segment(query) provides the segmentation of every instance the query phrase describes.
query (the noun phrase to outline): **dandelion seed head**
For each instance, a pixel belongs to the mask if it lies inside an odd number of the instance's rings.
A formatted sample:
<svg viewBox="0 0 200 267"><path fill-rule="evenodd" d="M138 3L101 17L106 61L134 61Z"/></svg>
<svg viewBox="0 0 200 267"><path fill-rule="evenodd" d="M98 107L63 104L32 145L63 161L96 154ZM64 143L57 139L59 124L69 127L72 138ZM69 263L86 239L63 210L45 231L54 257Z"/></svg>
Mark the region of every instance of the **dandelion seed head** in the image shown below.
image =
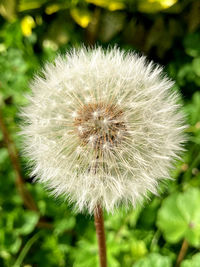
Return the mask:
<svg viewBox="0 0 200 267"><path fill-rule="evenodd" d="M125 53L116 48L105 51L101 48L89 49L82 48L68 53L63 57L58 56L53 64L47 64L43 71L43 78L36 76L31 84L32 94L29 98L29 104L22 109L21 115L25 121L22 130L24 145L24 152L32 161L32 174L38 182L44 183L55 196L62 195L76 206L77 210L92 213L96 205L100 204L110 213L121 203L135 205L143 200L149 192L156 194L159 182L170 177L170 171L176 160L180 158L185 140L184 130L185 126L185 120L180 108L179 95L171 89L173 82L162 73L162 68L133 53Z"/></svg>

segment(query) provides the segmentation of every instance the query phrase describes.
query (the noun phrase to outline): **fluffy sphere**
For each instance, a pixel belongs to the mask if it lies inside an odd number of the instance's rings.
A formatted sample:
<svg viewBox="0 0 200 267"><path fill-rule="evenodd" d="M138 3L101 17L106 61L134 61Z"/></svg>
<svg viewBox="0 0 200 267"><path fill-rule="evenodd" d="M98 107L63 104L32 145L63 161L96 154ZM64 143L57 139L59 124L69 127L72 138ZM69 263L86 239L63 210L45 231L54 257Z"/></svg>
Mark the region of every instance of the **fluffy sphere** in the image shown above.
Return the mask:
<svg viewBox="0 0 200 267"><path fill-rule="evenodd" d="M22 133L24 137L24 150L30 159L32 167L32 175L40 182L44 183L49 190L56 196L63 195L74 204L79 211L88 210L89 214L93 212L98 203L109 212L121 203L134 205L150 192L156 194L159 181L170 177L169 172L175 160L183 149L182 145L184 141L184 119L178 103L179 99L178 94L170 89L174 83L162 74L162 68L133 53L125 53L116 48L105 51L101 48L91 49L82 48L67 53L64 57L58 56L54 62L46 65L41 75L37 75L31 84L32 94L28 96L29 104L21 111L24 122Z"/></svg>

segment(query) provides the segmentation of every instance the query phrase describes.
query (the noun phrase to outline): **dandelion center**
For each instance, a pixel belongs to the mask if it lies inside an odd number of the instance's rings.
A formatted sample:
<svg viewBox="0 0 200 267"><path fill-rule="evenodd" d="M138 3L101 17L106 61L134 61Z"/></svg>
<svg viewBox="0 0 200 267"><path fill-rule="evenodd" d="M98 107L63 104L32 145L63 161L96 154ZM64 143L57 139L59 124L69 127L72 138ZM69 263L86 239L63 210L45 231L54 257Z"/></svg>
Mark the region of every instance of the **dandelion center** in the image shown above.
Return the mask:
<svg viewBox="0 0 200 267"><path fill-rule="evenodd" d="M119 107L113 104L97 103L91 103L83 106L78 110L76 118L74 120L75 129L80 139L82 145L90 145L96 149L104 149L118 145L124 137L127 131L125 124L124 113Z"/></svg>

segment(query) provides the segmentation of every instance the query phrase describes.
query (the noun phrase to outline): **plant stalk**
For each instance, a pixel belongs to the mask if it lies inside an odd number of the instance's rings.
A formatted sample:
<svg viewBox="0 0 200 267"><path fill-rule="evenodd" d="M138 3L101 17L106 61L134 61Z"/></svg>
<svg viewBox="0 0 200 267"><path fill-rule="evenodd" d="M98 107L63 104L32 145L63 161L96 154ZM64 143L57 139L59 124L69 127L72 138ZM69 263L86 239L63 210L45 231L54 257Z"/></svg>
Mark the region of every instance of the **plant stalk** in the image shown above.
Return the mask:
<svg viewBox="0 0 200 267"><path fill-rule="evenodd" d="M22 173L19 159L19 155L15 145L13 141L10 136L9 132L4 121L3 115L0 109L0 131L1 129L3 135L3 139L7 148L10 159L14 170L16 175L16 186L18 190L18 191L22 198L26 207L31 210L38 212L38 210L37 206L28 190L26 189L24 180L22 176Z"/></svg>
<svg viewBox="0 0 200 267"><path fill-rule="evenodd" d="M187 252L189 245L187 241L185 240L187 239L184 239L182 245L178 256L177 259L176 263L176 267L179 267Z"/></svg>
<svg viewBox="0 0 200 267"><path fill-rule="evenodd" d="M94 216L96 231L98 242L99 251L99 255L100 267L107 267L106 247L105 233L104 228L104 224L103 213L102 209L100 205L97 205L95 210L94 212Z"/></svg>

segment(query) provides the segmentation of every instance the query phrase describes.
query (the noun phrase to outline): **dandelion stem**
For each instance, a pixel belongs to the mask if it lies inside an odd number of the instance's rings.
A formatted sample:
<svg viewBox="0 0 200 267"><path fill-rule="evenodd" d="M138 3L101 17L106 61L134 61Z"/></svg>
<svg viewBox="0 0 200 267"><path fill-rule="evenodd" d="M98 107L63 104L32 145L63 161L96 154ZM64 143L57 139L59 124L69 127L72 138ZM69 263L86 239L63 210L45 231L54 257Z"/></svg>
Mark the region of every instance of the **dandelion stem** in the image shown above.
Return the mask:
<svg viewBox="0 0 200 267"><path fill-rule="evenodd" d="M12 139L4 119L2 110L0 108L0 131L2 132L3 136L3 140L7 148L8 154L13 167L14 172L15 170L16 180L16 186L19 193L22 198L25 207L28 209L35 211L39 214L39 210L36 203L33 198L29 191L27 190L25 181L23 176L22 173L19 156L16 146L13 140ZM42 228L53 229L53 224L49 223L47 219L43 217L40 217L40 219L37 225L37 227Z"/></svg>
<svg viewBox="0 0 200 267"><path fill-rule="evenodd" d="M95 210L94 213L94 217L96 229L96 232L98 241L99 251L99 255L100 267L105 267L107 266L106 251L106 243L105 239L104 224L103 213L102 209L100 205L97 205Z"/></svg>
<svg viewBox="0 0 200 267"><path fill-rule="evenodd" d="M180 264L184 258L187 252L189 246L188 242L184 239L180 250L179 254L177 258L176 265L176 267L180 266Z"/></svg>
<svg viewBox="0 0 200 267"><path fill-rule="evenodd" d="M15 145L12 139L11 138L10 134L4 121L3 114L0 109L0 131L1 129L3 135L3 139L7 148L8 152L13 168L15 172L16 178L16 186L18 190L18 191L22 198L26 207L31 210L38 211L38 210L37 206L28 190L26 190L25 183L25 182L22 176L21 168L19 159L19 155Z"/></svg>

